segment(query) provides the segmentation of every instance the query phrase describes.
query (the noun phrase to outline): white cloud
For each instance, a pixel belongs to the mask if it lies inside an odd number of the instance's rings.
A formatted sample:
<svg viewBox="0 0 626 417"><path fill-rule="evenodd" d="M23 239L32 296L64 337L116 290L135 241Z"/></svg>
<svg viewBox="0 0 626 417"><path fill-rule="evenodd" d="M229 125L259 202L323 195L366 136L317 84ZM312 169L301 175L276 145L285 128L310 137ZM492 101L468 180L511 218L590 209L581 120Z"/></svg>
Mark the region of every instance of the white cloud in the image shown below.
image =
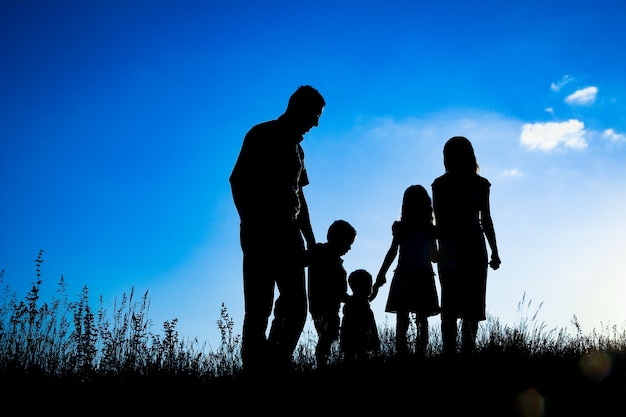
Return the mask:
<svg viewBox="0 0 626 417"><path fill-rule="evenodd" d="M524 174L521 170L514 168L510 169L508 169L504 171L500 174L501 176L510 177L520 177L524 176Z"/></svg>
<svg viewBox="0 0 626 417"><path fill-rule="evenodd" d="M564 75L561 80L556 83L553 82L551 85L551 89L554 91L558 91L565 85L570 82L574 80L573 76L568 75Z"/></svg>
<svg viewBox="0 0 626 417"><path fill-rule="evenodd" d="M572 119L566 122L551 122L545 123L523 124L520 141L523 146L532 150L536 149L548 151L561 146L568 148L581 149L588 147L585 138L585 133L584 124L580 121Z"/></svg>
<svg viewBox="0 0 626 417"><path fill-rule="evenodd" d="M602 137L610 140L614 142L622 141L626 141L626 135L624 134L617 133L614 129L607 129L603 131L602 136Z"/></svg>
<svg viewBox="0 0 626 417"><path fill-rule="evenodd" d="M594 86L590 86L576 91L570 95L565 98L565 103L572 105L587 105L592 104L595 100L598 92L598 88Z"/></svg>

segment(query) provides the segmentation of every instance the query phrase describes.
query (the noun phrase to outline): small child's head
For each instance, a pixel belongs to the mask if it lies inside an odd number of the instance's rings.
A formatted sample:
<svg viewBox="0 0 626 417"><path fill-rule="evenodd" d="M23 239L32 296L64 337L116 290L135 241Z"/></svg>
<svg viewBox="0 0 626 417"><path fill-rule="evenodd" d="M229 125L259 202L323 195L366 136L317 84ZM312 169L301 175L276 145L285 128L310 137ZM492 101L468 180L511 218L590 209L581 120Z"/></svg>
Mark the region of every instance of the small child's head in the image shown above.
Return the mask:
<svg viewBox="0 0 626 417"><path fill-rule="evenodd" d="M363 269L358 269L352 272L351 272L348 278L348 282L354 296L358 298L363 298L368 299L371 294L372 290L373 278L371 274L367 271Z"/></svg>
<svg viewBox="0 0 626 417"><path fill-rule="evenodd" d="M334 248L339 255L344 255L349 251L356 238L356 229L345 220L337 220L330 225L327 234L327 239L328 245Z"/></svg>

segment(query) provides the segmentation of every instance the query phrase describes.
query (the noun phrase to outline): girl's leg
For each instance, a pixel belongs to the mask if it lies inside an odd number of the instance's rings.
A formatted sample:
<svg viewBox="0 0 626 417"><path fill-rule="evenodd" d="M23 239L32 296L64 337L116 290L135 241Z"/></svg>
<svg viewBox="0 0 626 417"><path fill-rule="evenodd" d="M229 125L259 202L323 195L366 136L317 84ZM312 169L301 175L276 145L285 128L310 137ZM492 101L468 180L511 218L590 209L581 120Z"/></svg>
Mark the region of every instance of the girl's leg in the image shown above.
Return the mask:
<svg viewBox="0 0 626 417"><path fill-rule="evenodd" d="M416 317L417 337L416 344L416 350L418 354L424 354L426 350L427 344L428 346L429 331L427 317L422 317L418 314Z"/></svg>
<svg viewBox="0 0 626 417"><path fill-rule="evenodd" d="M409 312L398 312L396 322L396 348L398 354L404 354L408 353L407 338L407 334L409 326Z"/></svg>

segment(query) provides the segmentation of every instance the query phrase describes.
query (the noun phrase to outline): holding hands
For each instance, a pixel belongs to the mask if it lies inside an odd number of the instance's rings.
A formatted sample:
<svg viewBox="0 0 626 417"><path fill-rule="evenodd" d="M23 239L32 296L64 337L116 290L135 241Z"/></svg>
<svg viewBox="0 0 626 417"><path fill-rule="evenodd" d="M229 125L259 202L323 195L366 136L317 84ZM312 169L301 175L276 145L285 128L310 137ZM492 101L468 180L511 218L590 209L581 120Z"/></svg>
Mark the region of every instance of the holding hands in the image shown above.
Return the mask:
<svg viewBox="0 0 626 417"><path fill-rule="evenodd" d="M369 298L370 302L374 300L378 293L379 288L386 283L386 279L385 274L383 274L379 273L375 282L372 288L372 292Z"/></svg>

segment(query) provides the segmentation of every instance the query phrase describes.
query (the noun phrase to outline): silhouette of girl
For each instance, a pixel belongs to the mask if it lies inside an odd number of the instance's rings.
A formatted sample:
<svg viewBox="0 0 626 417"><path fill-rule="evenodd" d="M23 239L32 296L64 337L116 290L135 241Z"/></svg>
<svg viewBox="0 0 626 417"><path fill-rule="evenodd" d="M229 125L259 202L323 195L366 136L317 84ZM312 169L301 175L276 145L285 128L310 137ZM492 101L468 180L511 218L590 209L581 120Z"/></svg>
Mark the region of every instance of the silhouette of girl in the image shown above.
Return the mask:
<svg viewBox="0 0 626 417"><path fill-rule="evenodd" d="M386 272L398 255L398 263L393 275L385 310L387 312L396 313L396 345L398 353L403 354L408 351L407 336L411 316L414 312L417 330L417 352L424 352L429 340L428 317L438 314L440 310L437 291L435 286L433 264L437 252L433 222L433 212L431 200L425 188L420 185L411 185L404 192L400 219L392 224L392 241L377 276L374 288L375 294L386 281Z"/></svg>
<svg viewBox="0 0 626 417"><path fill-rule="evenodd" d="M444 174L434 180L432 187L433 205L439 250L438 269L441 288L441 325L444 354L456 353L457 319L462 319L461 336L461 349L463 353L470 353L475 349L477 331L479 322L486 319L486 286L488 265L495 270L499 268L501 262L499 256L490 208L490 182L478 174L479 168L471 142L466 137L456 136L447 141L443 149ZM485 237L491 252L491 259L489 264Z"/></svg>

